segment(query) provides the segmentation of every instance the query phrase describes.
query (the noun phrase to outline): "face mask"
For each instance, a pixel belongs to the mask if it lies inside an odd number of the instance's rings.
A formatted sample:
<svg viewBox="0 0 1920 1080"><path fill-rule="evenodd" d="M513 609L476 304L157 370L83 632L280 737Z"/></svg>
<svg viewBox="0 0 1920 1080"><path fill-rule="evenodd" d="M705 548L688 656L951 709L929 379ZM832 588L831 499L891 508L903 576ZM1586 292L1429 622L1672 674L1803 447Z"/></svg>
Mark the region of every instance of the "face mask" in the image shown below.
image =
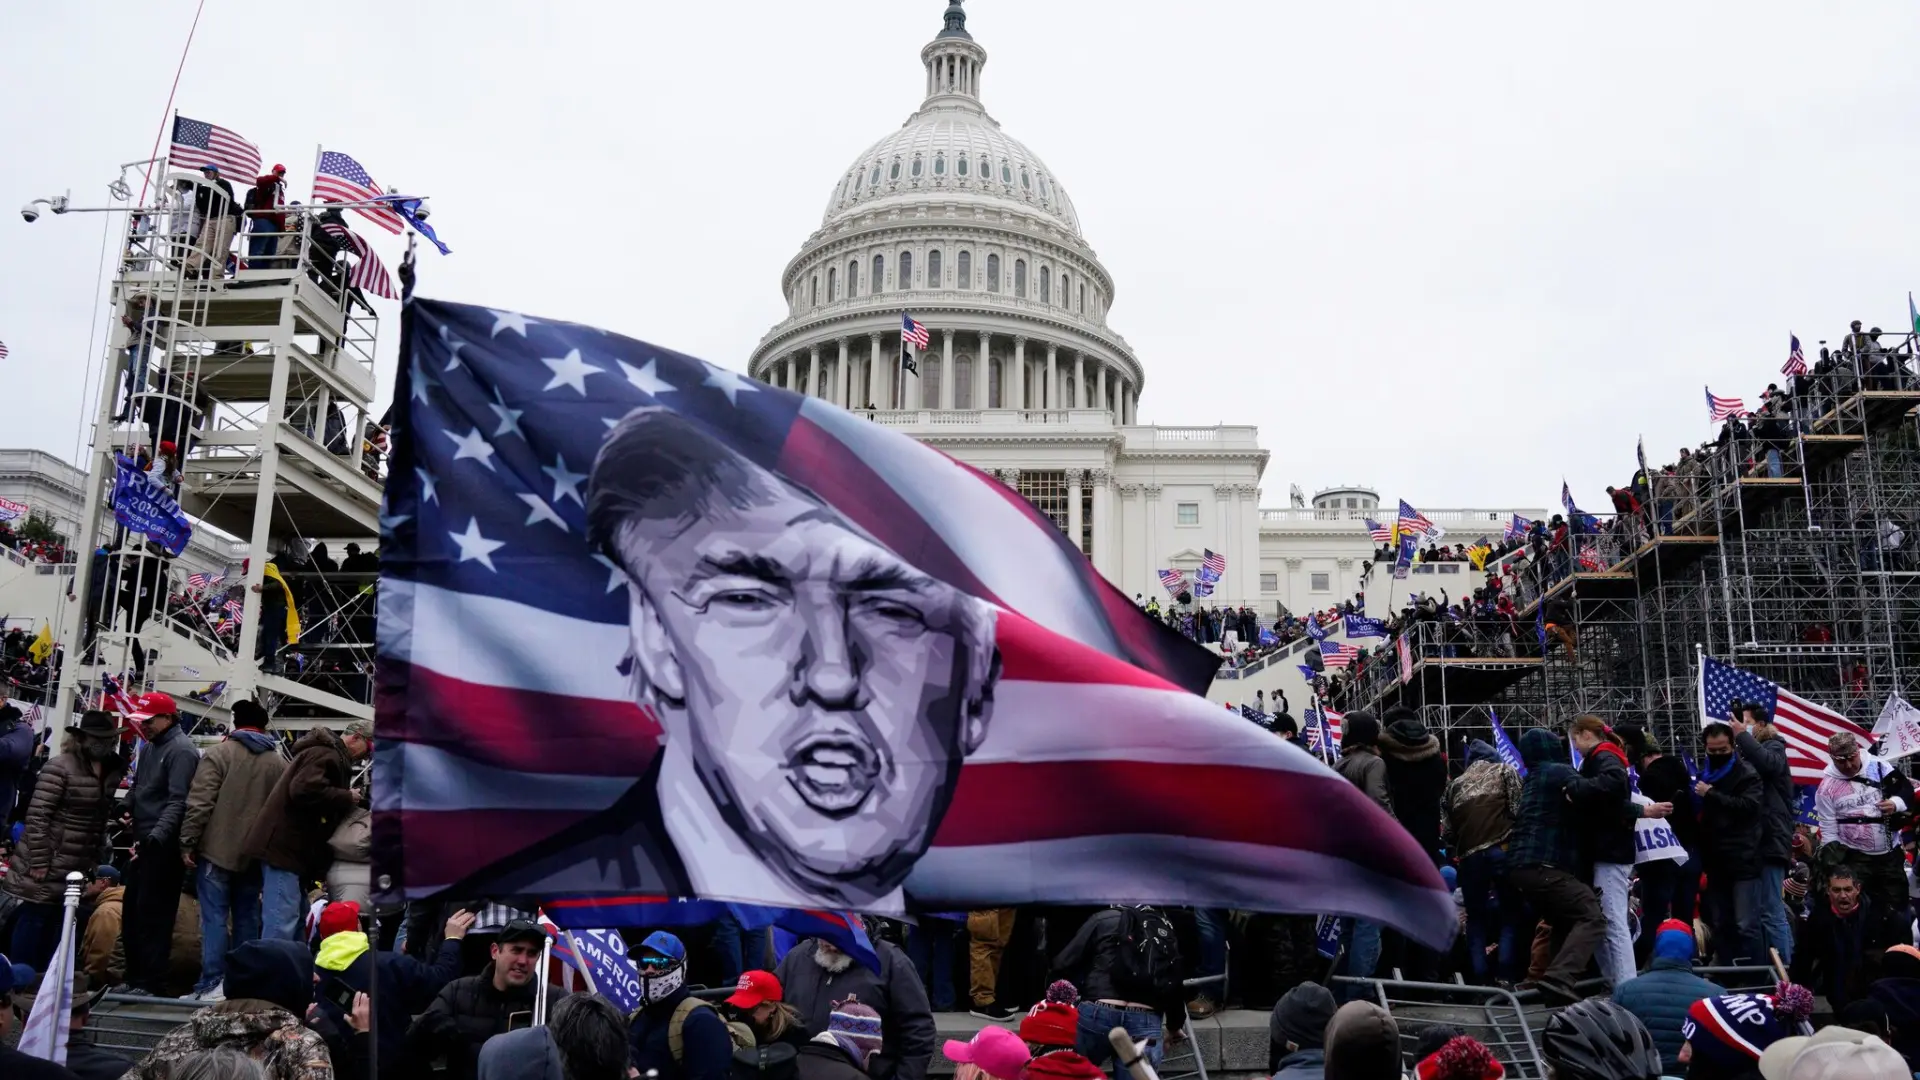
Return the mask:
<svg viewBox="0 0 1920 1080"><path fill-rule="evenodd" d="M662 1001L670 997L680 989L684 981L685 968L684 963L677 963L670 969L659 974L649 975L643 972L640 977L640 996L643 1002L651 1004Z"/></svg>
<svg viewBox="0 0 1920 1080"><path fill-rule="evenodd" d="M1725 754L1707 754L1707 760L1710 766L1716 770L1725 766L1732 761L1733 756L1730 752Z"/></svg>

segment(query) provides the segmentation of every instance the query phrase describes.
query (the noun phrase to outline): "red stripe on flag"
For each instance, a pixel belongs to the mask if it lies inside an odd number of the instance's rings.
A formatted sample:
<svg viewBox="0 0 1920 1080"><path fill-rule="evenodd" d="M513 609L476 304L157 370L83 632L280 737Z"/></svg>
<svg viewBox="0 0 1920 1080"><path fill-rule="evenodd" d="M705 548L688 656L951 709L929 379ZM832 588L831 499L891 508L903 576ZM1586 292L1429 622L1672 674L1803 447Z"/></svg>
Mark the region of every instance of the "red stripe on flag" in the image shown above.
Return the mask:
<svg viewBox="0 0 1920 1080"><path fill-rule="evenodd" d="M442 675L422 667L383 658L378 733L381 738L434 746L486 764L527 772L585 776L637 776L651 764L659 743L660 728L656 719L638 704L481 685Z"/></svg>
<svg viewBox="0 0 1920 1080"><path fill-rule="evenodd" d="M536 811L516 810L413 811L375 815L375 852L404 852L404 875L399 875L411 888L444 886L459 881L497 856L533 848L592 815L583 811Z"/></svg>

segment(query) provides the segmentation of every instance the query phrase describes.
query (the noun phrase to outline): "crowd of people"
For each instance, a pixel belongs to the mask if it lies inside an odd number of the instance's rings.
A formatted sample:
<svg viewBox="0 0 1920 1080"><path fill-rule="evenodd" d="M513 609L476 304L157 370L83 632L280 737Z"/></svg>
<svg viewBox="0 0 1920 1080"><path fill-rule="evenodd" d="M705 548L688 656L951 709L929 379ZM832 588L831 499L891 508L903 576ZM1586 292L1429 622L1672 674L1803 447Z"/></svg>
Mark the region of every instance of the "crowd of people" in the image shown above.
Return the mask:
<svg viewBox="0 0 1920 1080"><path fill-rule="evenodd" d="M31 562L43 564L57 564L71 561L65 542L57 538L28 538L19 534L8 521L0 521L0 547L14 551Z"/></svg>

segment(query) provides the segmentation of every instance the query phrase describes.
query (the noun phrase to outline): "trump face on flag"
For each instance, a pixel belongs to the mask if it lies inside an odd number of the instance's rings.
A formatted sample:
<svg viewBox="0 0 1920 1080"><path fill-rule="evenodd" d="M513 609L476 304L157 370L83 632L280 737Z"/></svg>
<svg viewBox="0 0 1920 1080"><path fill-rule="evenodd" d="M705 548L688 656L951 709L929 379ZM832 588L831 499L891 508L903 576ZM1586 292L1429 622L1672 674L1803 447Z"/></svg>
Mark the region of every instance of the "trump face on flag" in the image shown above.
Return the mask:
<svg viewBox="0 0 1920 1080"><path fill-rule="evenodd" d="M589 539L628 575L631 674L637 702L655 712L666 736L657 782L666 833L698 894L824 896L845 907L896 907L899 887L927 846L951 796L963 758L984 739L998 667L992 608L910 566L809 492L758 467L684 418L658 408L634 411L612 431L591 473L587 503Z"/></svg>

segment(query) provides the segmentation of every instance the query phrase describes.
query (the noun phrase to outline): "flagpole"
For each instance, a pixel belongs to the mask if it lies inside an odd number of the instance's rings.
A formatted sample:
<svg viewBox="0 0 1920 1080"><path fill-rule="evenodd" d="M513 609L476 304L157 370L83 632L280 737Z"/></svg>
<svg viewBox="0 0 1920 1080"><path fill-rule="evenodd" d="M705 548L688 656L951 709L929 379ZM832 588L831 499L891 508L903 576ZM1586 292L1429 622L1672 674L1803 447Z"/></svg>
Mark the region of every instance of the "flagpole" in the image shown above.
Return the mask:
<svg viewBox="0 0 1920 1080"><path fill-rule="evenodd" d="M576 960L575 970L579 972L586 983L590 993L599 994L598 988L591 971L591 965L587 961L571 929L564 929L562 933Z"/></svg>

